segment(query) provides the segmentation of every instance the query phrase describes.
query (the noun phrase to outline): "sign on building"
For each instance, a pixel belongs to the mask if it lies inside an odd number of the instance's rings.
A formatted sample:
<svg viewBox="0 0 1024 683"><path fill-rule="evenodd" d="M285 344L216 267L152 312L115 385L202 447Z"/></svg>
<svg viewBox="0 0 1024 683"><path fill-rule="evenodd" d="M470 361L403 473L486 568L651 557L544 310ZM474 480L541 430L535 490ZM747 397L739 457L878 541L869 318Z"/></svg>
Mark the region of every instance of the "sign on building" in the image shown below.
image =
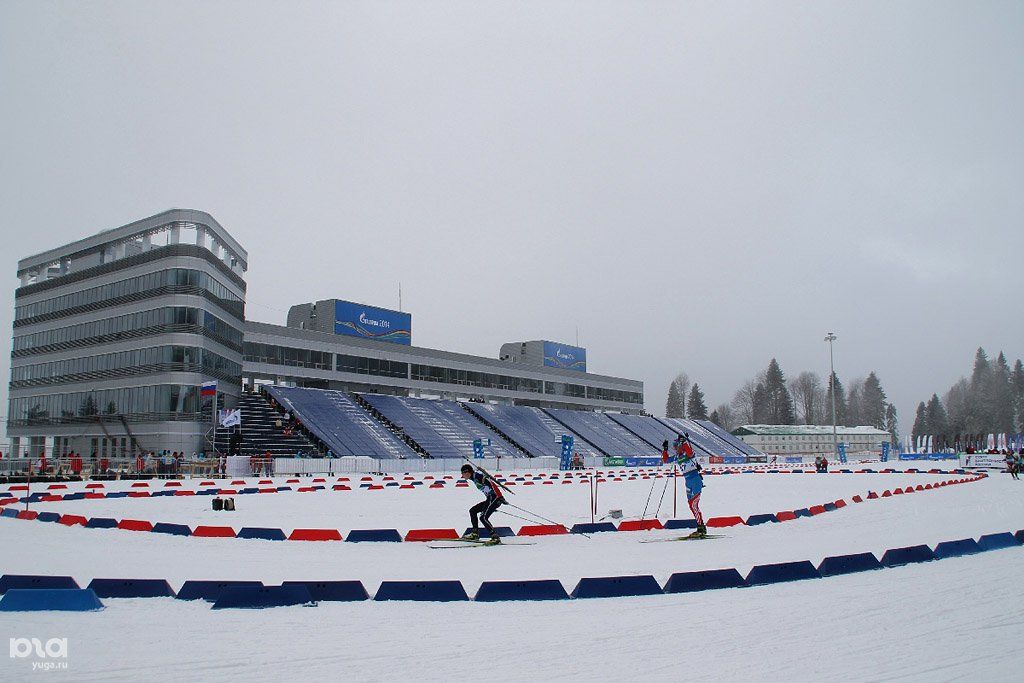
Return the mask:
<svg viewBox="0 0 1024 683"><path fill-rule="evenodd" d="M335 319L334 332L338 334L411 346L411 314L339 300L335 302Z"/></svg>
<svg viewBox="0 0 1024 683"><path fill-rule="evenodd" d="M546 366L586 372L586 349L545 341L543 347L544 365Z"/></svg>

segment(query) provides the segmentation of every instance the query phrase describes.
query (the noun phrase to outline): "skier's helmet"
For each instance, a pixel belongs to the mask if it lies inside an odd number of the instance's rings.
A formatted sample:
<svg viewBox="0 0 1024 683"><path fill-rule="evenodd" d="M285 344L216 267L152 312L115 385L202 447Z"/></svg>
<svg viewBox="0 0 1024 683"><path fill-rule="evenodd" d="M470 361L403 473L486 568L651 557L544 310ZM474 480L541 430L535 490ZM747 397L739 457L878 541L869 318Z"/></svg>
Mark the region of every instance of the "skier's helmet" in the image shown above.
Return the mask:
<svg viewBox="0 0 1024 683"><path fill-rule="evenodd" d="M461 467L461 473L464 474L472 474L474 470L472 466L468 464L466 464Z"/></svg>

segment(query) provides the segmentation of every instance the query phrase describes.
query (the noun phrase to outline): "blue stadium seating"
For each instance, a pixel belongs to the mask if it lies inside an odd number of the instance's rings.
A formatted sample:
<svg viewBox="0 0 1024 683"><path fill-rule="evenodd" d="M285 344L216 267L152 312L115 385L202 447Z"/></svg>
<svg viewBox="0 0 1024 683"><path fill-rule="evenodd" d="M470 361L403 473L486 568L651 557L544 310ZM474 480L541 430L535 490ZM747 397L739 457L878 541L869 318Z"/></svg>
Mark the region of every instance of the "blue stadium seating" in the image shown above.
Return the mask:
<svg viewBox="0 0 1024 683"><path fill-rule="evenodd" d="M271 396L283 406L292 411L305 427L327 445L336 456L355 455L382 458L419 458L418 454L343 392L335 391L276 386L270 386L266 388Z"/></svg>
<svg viewBox="0 0 1024 683"><path fill-rule="evenodd" d="M466 407L515 441L535 457L559 457L561 452L561 437L565 434L572 434L575 440L574 450L584 456L598 456L602 454L584 439L558 423L540 409L535 407L468 403Z"/></svg>
<svg viewBox="0 0 1024 683"><path fill-rule="evenodd" d="M694 423L676 418L655 418L678 434L688 433L696 455L704 456L741 455L732 449L727 449L722 442L711 437L704 430Z"/></svg>
<svg viewBox="0 0 1024 683"><path fill-rule="evenodd" d="M516 457L520 455L518 450L460 407L455 402L421 399L375 394L361 394L362 398L407 434L435 458L473 457L473 441L478 438L491 440L490 453L497 457Z"/></svg>
<svg viewBox="0 0 1024 683"><path fill-rule="evenodd" d="M629 457L656 455L660 450L636 436L603 413L563 409L547 408L545 412L572 432L579 435L605 455Z"/></svg>
<svg viewBox="0 0 1024 683"><path fill-rule="evenodd" d="M738 451L746 455L760 456L764 454L713 422L706 420L693 420L700 426L713 436L732 446Z"/></svg>
<svg viewBox="0 0 1024 683"><path fill-rule="evenodd" d="M671 455L673 453L671 447L678 434L675 430L655 418L648 416L614 413L605 413L608 417L639 437L659 452L664 441L668 441Z"/></svg>

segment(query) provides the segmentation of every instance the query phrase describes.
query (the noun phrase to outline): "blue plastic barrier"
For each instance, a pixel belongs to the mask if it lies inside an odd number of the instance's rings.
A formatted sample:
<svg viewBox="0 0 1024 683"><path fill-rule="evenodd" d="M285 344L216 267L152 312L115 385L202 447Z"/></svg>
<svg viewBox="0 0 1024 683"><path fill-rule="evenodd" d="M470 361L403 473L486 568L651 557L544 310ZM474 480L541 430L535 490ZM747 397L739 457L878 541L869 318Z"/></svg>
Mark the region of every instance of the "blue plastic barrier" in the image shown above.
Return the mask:
<svg viewBox="0 0 1024 683"><path fill-rule="evenodd" d="M152 532L166 534L184 536L191 536L191 529L188 525L159 522L153 524Z"/></svg>
<svg viewBox="0 0 1024 683"><path fill-rule="evenodd" d="M402 537L399 531L395 529L359 529L351 530L345 537L345 542L402 542Z"/></svg>
<svg viewBox="0 0 1024 683"><path fill-rule="evenodd" d="M726 588L742 587L746 585L744 578L735 568L708 570L678 573L672 574L664 586L664 593L684 593Z"/></svg>
<svg viewBox="0 0 1024 683"><path fill-rule="evenodd" d="M602 532L616 532L617 529L613 522L598 522L596 523L582 523L574 524L570 530L570 533L577 534L586 534Z"/></svg>
<svg viewBox="0 0 1024 683"><path fill-rule="evenodd" d="M116 519L110 518L94 517L87 520L85 527L88 528L116 528L118 523Z"/></svg>
<svg viewBox="0 0 1024 683"><path fill-rule="evenodd" d="M571 594L573 598L595 598L651 595L662 594L663 590L654 577L650 575L640 575L636 576L598 577L589 577L581 578Z"/></svg>
<svg viewBox="0 0 1024 683"><path fill-rule="evenodd" d="M514 537L515 533L513 529L507 526L495 526L494 529L499 537ZM481 528L479 532L484 538L487 534L485 529ZM467 528L463 534L467 534L473 531L472 528Z"/></svg>
<svg viewBox="0 0 1024 683"><path fill-rule="evenodd" d="M1002 532L1004 533L988 534L981 536L978 540L978 545L980 550L984 551L1014 547L1022 544L1014 535L1009 532Z"/></svg>
<svg viewBox="0 0 1024 683"><path fill-rule="evenodd" d="M215 488L209 488L207 489L203 489L196 492L195 495L200 496L214 496L219 495L219 490Z"/></svg>
<svg viewBox="0 0 1024 683"><path fill-rule="evenodd" d="M259 489L254 487L246 487L238 491L238 495L242 495L257 494L259 491Z"/></svg>
<svg viewBox="0 0 1024 683"><path fill-rule="evenodd" d="M81 492L77 492L63 495L63 500L66 501L84 500L87 493Z"/></svg>
<svg viewBox="0 0 1024 683"><path fill-rule="evenodd" d="M368 593L360 581L350 580L348 581L289 581L283 582L283 586L300 585L306 587L314 601L334 602L363 601L370 599Z"/></svg>
<svg viewBox="0 0 1024 683"><path fill-rule="evenodd" d="M810 512L808 508L798 509L793 511L796 517L811 517L813 516Z"/></svg>
<svg viewBox="0 0 1024 683"><path fill-rule="evenodd" d="M108 579L98 578L92 580L88 586L99 598L140 598L163 597L176 597L175 593L169 584L165 579Z"/></svg>
<svg viewBox="0 0 1024 683"><path fill-rule="evenodd" d="M926 545L912 546L887 550L883 555L881 559L881 564L886 567L893 567L913 563L926 562L935 559L932 550Z"/></svg>
<svg viewBox="0 0 1024 683"><path fill-rule="evenodd" d="M77 588L73 589L9 589L0 600L0 612L47 611L91 611L103 609L104 606L92 590Z"/></svg>
<svg viewBox="0 0 1024 683"><path fill-rule="evenodd" d="M1014 537L1017 540L1018 544L1024 544L1024 529L1015 532Z"/></svg>
<svg viewBox="0 0 1024 683"><path fill-rule="evenodd" d="M448 580L438 581L383 581L374 598L375 601L401 600L410 601L438 601L442 602L455 601L467 601L469 597L460 581Z"/></svg>
<svg viewBox="0 0 1024 683"><path fill-rule="evenodd" d="M934 559L942 559L952 557L956 557L973 554L981 552L977 542L972 538L966 538L957 540L940 542L933 550Z"/></svg>
<svg viewBox="0 0 1024 683"><path fill-rule="evenodd" d="M831 511L835 511L837 508L835 504L836 503L829 502L823 504L823 509L827 512Z"/></svg>
<svg viewBox="0 0 1024 683"><path fill-rule="evenodd" d="M175 496L175 490L162 490L158 491L152 492L150 497L171 497Z"/></svg>
<svg viewBox="0 0 1024 683"><path fill-rule="evenodd" d="M37 517L37 521L46 522L60 522L61 514L54 512L40 512Z"/></svg>
<svg viewBox="0 0 1024 683"><path fill-rule="evenodd" d="M261 581L228 581L206 580L187 580L178 592L176 598L182 600L195 600L200 599L212 602L216 601L224 589L231 587L248 586L263 586Z"/></svg>
<svg viewBox="0 0 1024 683"><path fill-rule="evenodd" d="M754 566L746 577L747 585L761 585L809 579L821 578L817 568L808 560L788 562Z"/></svg>
<svg viewBox="0 0 1024 683"><path fill-rule="evenodd" d="M749 526L772 522L778 522L776 515L772 513L766 514L759 514L748 517L745 523Z"/></svg>
<svg viewBox="0 0 1024 683"><path fill-rule="evenodd" d="M276 586L236 586L228 587L222 590L211 609L225 609L229 608L244 609L259 609L277 607L315 604L309 590L303 585L292 584Z"/></svg>
<svg viewBox="0 0 1024 683"><path fill-rule="evenodd" d="M279 528L242 527L236 535L237 538L254 539L277 541L282 541L287 539L286 534Z"/></svg>
<svg viewBox="0 0 1024 683"><path fill-rule="evenodd" d="M819 564L818 569L819 574L824 577L881 569L882 565L874 554L866 552L862 553L827 557Z"/></svg>
<svg viewBox="0 0 1024 683"><path fill-rule="evenodd" d="M696 521L693 519L669 519L664 525L664 529L696 529Z"/></svg>
<svg viewBox="0 0 1024 683"><path fill-rule="evenodd" d="M4 574L0 579L0 595L11 589L79 589L80 587L72 577L66 576L21 575L13 574Z"/></svg>
<svg viewBox="0 0 1024 683"><path fill-rule="evenodd" d="M12 518L16 518L18 514L17 510L10 508L5 508L0 511L0 516L5 517Z"/></svg>
<svg viewBox="0 0 1024 683"><path fill-rule="evenodd" d="M279 492L288 491L292 491L293 489L289 486L279 486L275 489Z"/></svg>
<svg viewBox="0 0 1024 683"><path fill-rule="evenodd" d="M105 498L110 499L126 498L129 496L129 492L125 491L121 491L119 492L110 492L105 494Z"/></svg>
<svg viewBox="0 0 1024 683"><path fill-rule="evenodd" d="M486 581L482 583L474 599L483 602L522 600L536 601L541 600L562 600L570 598L560 581L551 579L543 580L505 581Z"/></svg>

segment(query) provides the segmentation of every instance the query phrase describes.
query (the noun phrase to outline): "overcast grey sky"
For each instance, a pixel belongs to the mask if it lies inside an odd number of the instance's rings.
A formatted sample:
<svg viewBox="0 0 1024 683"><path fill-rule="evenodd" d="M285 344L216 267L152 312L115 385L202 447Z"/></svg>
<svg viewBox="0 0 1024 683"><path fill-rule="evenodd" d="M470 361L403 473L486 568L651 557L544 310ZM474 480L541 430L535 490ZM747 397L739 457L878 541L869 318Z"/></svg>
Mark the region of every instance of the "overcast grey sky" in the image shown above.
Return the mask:
<svg viewBox="0 0 1024 683"><path fill-rule="evenodd" d="M908 430L916 402L966 373L977 345L1022 357L1021 256L1024 251L1024 2L510 2L51 3L0 1L0 202L4 242L1 326L10 331L17 258L176 206L210 211L250 252L248 318L282 324L290 303L336 297L395 307L400 280L417 345L494 356L504 341L544 338L573 342L577 327L592 371L644 380L648 411L663 415L667 382L681 369L702 385L712 408L776 356L789 376L805 368L828 373L826 331L837 332L836 368L844 382L876 369ZM0 354L5 414L9 345Z"/></svg>

